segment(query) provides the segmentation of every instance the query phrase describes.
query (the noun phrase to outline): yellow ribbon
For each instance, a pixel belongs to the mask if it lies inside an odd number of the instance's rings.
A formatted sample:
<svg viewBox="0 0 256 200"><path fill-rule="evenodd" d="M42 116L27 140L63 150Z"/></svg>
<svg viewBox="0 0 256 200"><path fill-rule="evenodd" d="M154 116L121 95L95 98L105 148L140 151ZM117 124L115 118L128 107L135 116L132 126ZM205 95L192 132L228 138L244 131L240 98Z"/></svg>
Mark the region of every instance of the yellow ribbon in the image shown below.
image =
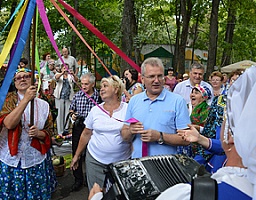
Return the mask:
<svg viewBox="0 0 256 200"><path fill-rule="evenodd" d="M2 50L0 57L0 70L2 66L8 55L16 37L21 23L23 17L28 4L28 0L26 0L25 3L18 14L11 28L6 41Z"/></svg>

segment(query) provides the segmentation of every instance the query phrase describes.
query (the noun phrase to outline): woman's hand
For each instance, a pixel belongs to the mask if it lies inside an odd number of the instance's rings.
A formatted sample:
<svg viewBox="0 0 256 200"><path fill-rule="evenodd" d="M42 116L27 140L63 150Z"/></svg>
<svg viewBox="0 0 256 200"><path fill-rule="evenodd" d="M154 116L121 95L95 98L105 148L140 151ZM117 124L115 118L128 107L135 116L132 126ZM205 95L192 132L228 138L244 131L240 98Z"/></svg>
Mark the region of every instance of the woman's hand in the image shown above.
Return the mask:
<svg viewBox="0 0 256 200"><path fill-rule="evenodd" d="M35 137L39 137L39 130L36 126L32 125L34 126L31 126L28 132L29 137L32 137L30 138Z"/></svg>
<svg viewBox="0 0 256 200"><path fill-rule="evenodd" d="M78 168L79 162L78 163L79 159L78 156L74 155L74 156L70 165L70 170L76 170Z"/></svg>
<svg viewBox="0 0 256 200"><path fill-rule="evenodd" d="M190 124L188 125L190 129L186 130L179 130L177 131L179 136L181 136L183 140L187 141L188 142L198 142L199 138L200 138L200 134L197 130L193 125Z"/></svg>
<svg viewBox="0 0 256 200"><path fill-rule="evenodd" d="M36 97L36 90L37 90L35 86L30 86L26 91L24 96L24 100L26 100L28 102L32 100Z"/></svg>
<svg viewBox="0 0 256 200"><path fill-rule="evenodd" d="M131 123L129 127L129 130L131 134L136 134L140 131L143 131L144 130L144 126L143 126L142 122L138 122L134 123Z"/></svg>

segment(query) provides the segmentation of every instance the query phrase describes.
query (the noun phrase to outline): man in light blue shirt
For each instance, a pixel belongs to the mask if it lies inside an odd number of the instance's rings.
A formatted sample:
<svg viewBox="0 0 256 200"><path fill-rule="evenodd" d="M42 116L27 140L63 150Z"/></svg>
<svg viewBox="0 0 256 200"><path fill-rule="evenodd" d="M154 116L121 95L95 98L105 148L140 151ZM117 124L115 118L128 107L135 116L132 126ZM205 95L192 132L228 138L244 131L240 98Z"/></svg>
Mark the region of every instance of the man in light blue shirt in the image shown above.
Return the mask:
<svg viewBox="0 0 256 200"><path fill-rule="evenodd" d="M189 115L185 100L180 96L164 89L164 68L161 60L157 58L147 58L142 65L142 83L146 86L146 91L143 92L132 97L128 105L126 116L126 120L134 118L139 122L127 124L127 123L123 126L122 135L125 141L133 141L133 151L132 158L139 158L145 156L173 154L177 153L177 146L182 145L188 145L189 143L185 142L176 133L178 129L186 129L188 124L190 123Z"/></svg>

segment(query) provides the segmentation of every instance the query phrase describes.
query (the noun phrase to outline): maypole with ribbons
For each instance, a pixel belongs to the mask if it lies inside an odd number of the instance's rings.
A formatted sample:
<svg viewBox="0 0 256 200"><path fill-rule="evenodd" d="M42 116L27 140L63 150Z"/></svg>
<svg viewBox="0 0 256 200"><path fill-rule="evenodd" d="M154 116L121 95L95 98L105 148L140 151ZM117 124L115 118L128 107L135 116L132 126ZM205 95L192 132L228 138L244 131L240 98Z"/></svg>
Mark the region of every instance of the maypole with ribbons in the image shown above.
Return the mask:
<svg viewBox="0 0 256 200"><path fill-rule="evenodd" d="M31 23L36 5L36 0L29 0L31 1L26 0L25 3L22 8L14 22L15 22L12 27L14 31L10 31L6 41L4 47L0 56L0 60L2 63L6 60L7 56L10 52L11 47L12 51L10 55L10 59L8 65L2 85L0 89L0 108L2 109L3 104L5 100L7 93L18 65L24 49L25 45L30 29ZM11 34L14 33L14 35ZM4 51L7 50L7 52Z"/></svg>
<svg viewBox="0 0 256 200"><path fill-rule="evenodd" d="M34 69L35 65L40 69L37 63L39 63L38 54L36 43L36 24L35 9L37 4L39 14L44 26L45 30L50 41L56 53L65 67L69 71L63 60L54 38L52 30L48 19L46 14L46 10L44 6L43 0L26 0L22 8L16 17L17 23L13 22L16 26L11 29L10 33L12 32L13 37L7 38L8 42L12 39L12 40L17 42L14 45L12 43L8 46L9 50L13 45L13 50L11 53L11 58L9 62L8 67L4 81L0 90L0 107L2 107L4 101L6 96L7 92L6 88L9 88L16 69L19 63L19 60L22 54L28 34L33 16L34 16L33 24L32 59L32 69ZM135 69L140 73L140 67L115 45L95 27L87 20L73 8L62 0L57 0L62 5L87 28L95 35L112 49L122 58L127 62ZM55 7L58 11L64 18L83 42L96 58L97 58L109 75L112 75L104 64L97 55L87 43L85 40L65 14L60 8L54 0L50 0ZM5 50L8 48L4 48L0 56L0 64L4 62L9 52ZM16 29L14 28L18 29L17 37L14 37L15 33L12 29ZM24 14L24 9L27 11ZM90 96L85 93L88 97ZM21 3L18 5L21 6ZM76 84L75 80L73 80ZM30 83L34 84L33 82Z"/></svg>

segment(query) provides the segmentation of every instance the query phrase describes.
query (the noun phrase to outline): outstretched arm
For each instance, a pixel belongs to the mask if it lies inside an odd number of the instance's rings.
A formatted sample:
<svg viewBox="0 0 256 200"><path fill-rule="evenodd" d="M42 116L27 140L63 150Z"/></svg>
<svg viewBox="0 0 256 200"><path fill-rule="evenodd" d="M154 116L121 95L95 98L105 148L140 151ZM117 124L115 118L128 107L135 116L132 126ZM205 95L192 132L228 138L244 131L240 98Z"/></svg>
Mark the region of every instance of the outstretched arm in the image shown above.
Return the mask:
<svg viewBox="0 0 256 200"><path fill-rule="evenodd" d="M70 167L71 170L73 170L77 169L78 165L78 161L80 158L81 153L83 152L90 139L92 134L92 130L85 128L84 129L81 135L77 149L75 154L72 160Z"/></svg>

